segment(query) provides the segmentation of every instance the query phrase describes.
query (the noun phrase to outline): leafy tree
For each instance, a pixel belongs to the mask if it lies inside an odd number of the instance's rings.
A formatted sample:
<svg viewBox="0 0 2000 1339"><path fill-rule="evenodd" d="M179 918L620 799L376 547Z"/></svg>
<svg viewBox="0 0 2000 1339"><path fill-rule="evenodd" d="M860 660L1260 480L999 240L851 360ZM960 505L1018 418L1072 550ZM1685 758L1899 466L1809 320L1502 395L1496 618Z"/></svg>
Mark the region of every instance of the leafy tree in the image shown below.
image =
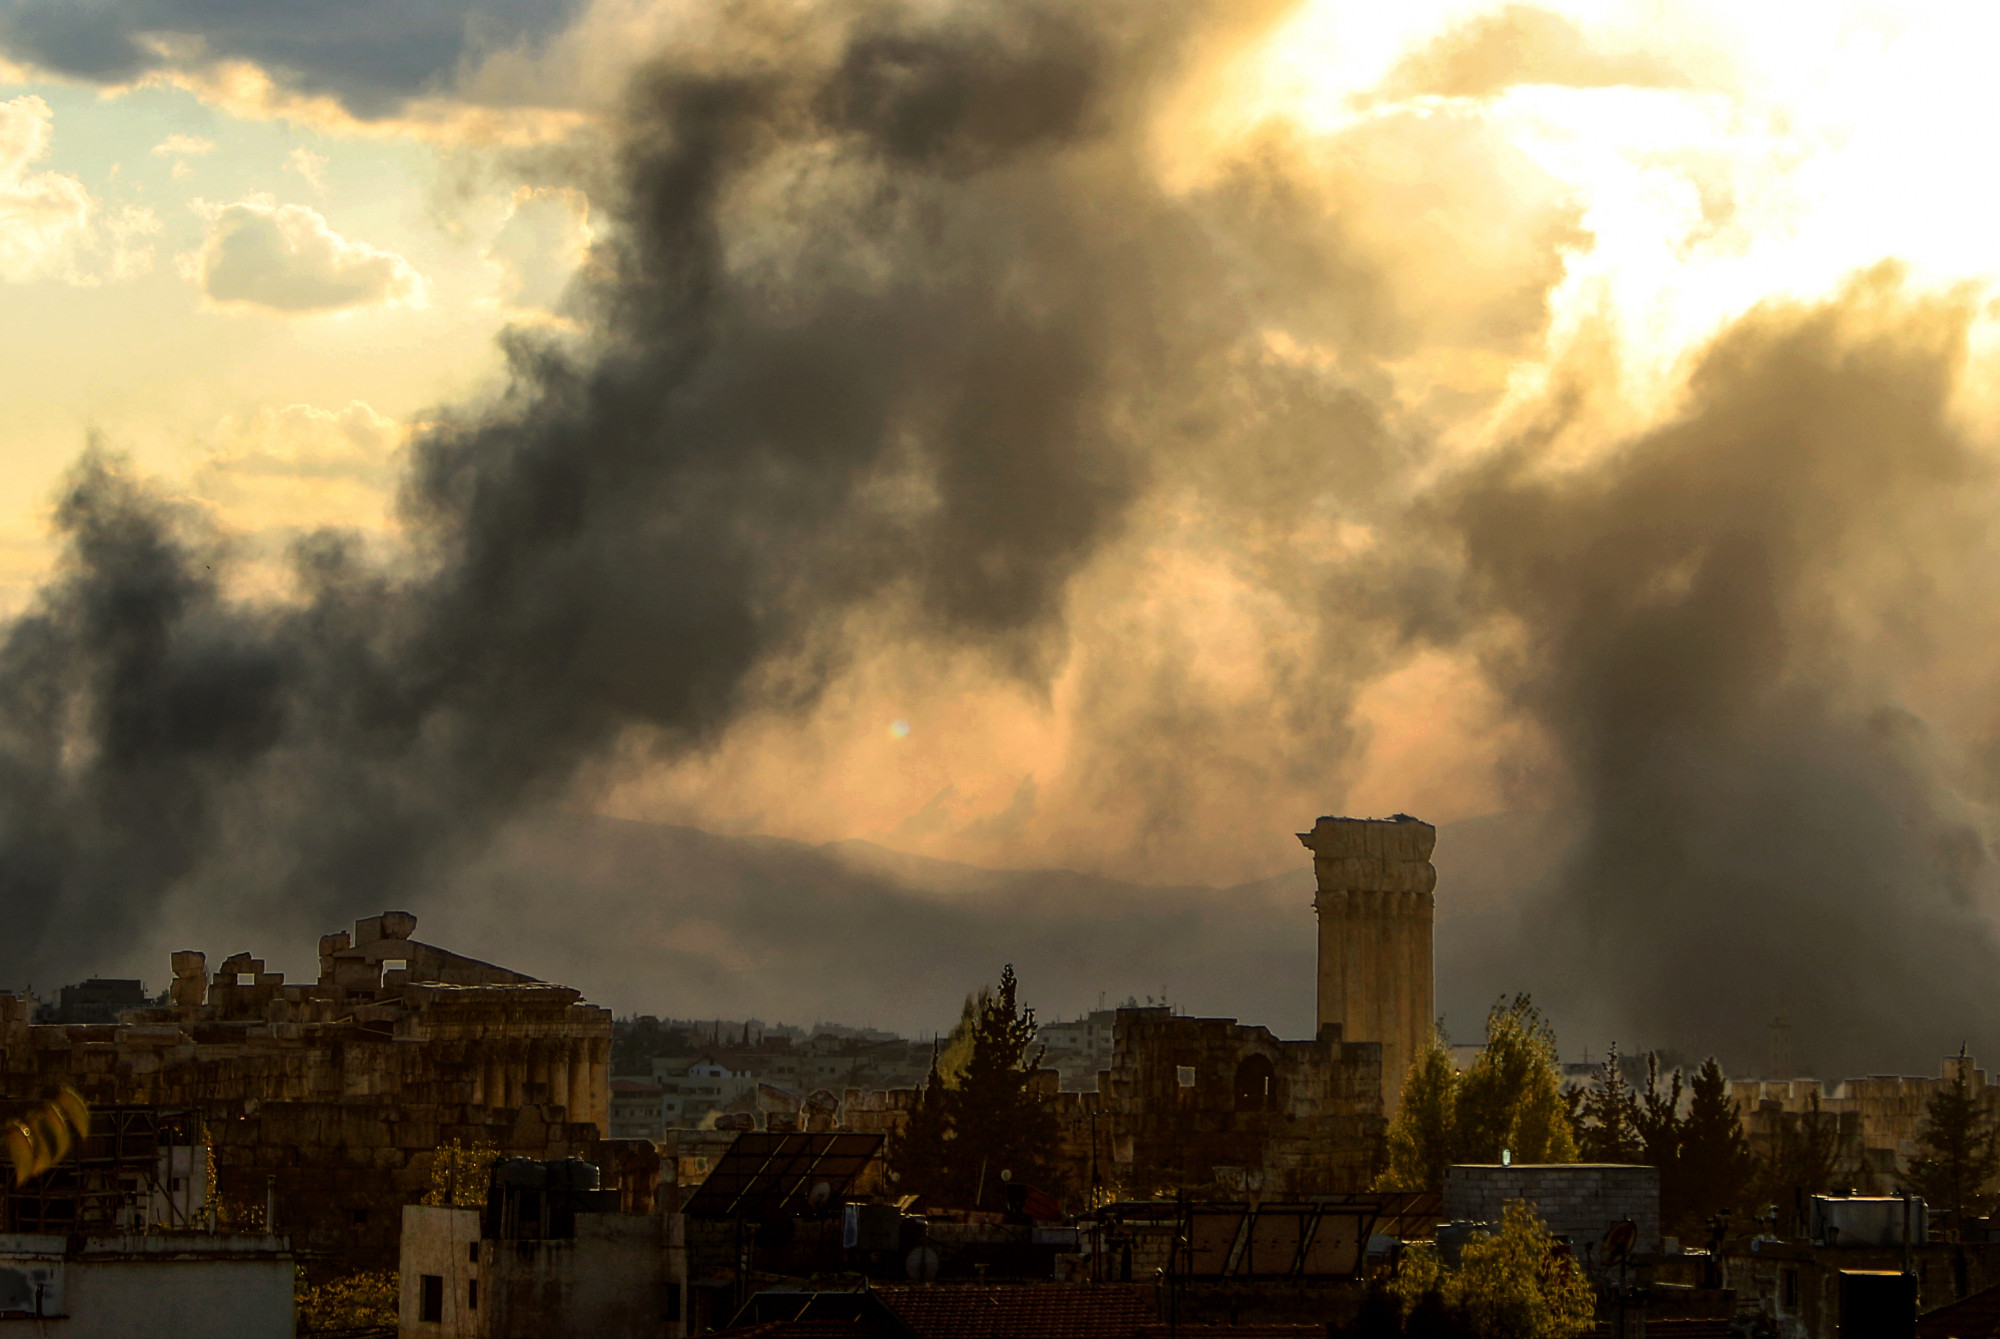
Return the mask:
<svg viewBox="0 0 2000 1339"><path fill-rule="evenodd" d="M1518 1201L1506 1205L1498 1234L1476 1234L1463 1247L1457 1269L1446 1267L1432 1243L1414 1243L1406 1250L1391 1287L1403 1309L1406 1331L1456 1332L1477 1339L1565 1339L1588 1332L1594 1321L1595 1295L1587 1280L1530 1207Z"/></svg>
<svg viewBox="0 0 2000 1339"><path fill-rule="evenodd" d="M492 1166L503 1156L498 1146L486 1141L465 1142L455 1139L434 1149L431 1155L429 1187L419 1202L426 1205L483 1208L486 1203Z"/></svg>
<svg viewBox="0 0 2000 1339"><path fill-rule="evenodd" d="M1386 1136L1386 1164L1378 1180L1379 1189L1439 1190L1445 1168L1453 1163L1498 1161L1504 1149L1517 1162L1568 1162L1576 1159L1552 1030L1525 994L1497 1003L1488 1015L1485 1050L1463 1076L1456 1072L1441 1036L1415 1061L1406 1076L1401 1103Z"/></svg>
<svg viewBox="0 0 2000 1339"><path fill-rule="evenodd" d="M1039 1065L1040 1053L1028 1054L1036 1032L1034 1010L1018 1005L1016 976L1011 964L1004 967L998 990L983 994L972 1032L971 1051L960 1083L947 1091L947 1110L954 1135L948 1169L950 1185L960 1199L977 1207L999 1201L1005 1171L1013 1181L1048 1185L1053 1167L1053 1147L1057 1133L1054 1115L1044 1109L1032 1090L1032 1076Z"/></svg>
<svg viewBox="0 0 2000 1339"><path fill-rule="evenodd" d="M689 1040L684 1030L664 1026L656 1016L644 1015L614 1021L610 1071L615 1075L652 1075L651 1062L654 1057L673 1054L687 1045Z"/></svg>
<svg viewBox="0 0 2000 1339"><path fill-rule="evenodd" d="M337 1335L394 1330L398 1322L399 1278L398 1271L363 1271L313 1286L306 1281L304 1265L297 1267L294 1286L298 1335Z"/></svg>
<svg viewBox="0 0 2000 1339"><path fill-rule="evenodd" d="M890 1138L887 1154L889 1173L898 1193L915 1194L934 1200L947 1192L947 1171L952 1133L947 1108L947 1089L939 1068L938 1054L934 1048L928 1076L904 1127Z"/></svg>
<svg viewBox="0 0 2000 1339"><path fill-rule="evenodd" d="M1397 1115L1390 1125L1386 1141L1386 1165L1378 1187L1391 1190L1420 1190L1441 1188L1445 1168L1456 1159L1456 1111L1460 1080L1442 1036L1434 1034L1430 1046L1412 1065L1405 1080Z"/></svg>
<svg viewBox="0 0 2000 1339"><path fill-rule="evenodd" d="M1456 1108L1455 1143L1459 1161L1498 1162L1503 1151L1510 1151L1513 1161L1525 1163L1567 1162L1576 1160L1575 1142L1570 1128L1553 1030L1525 993L1508 1000L1503 998L1488 1012L1485 1049L1460 1080Z"/></svg>
<svg viewBox="0 0 2000 1339"><path fill-rule="evenodd" d="M1725 1075L1715 1057L1709 1057L1692 1079L1690 1108L1681 1128L1679 1155L1671 1188L1663 1181L1662 1222L1688 1236L1710 1219L1739 1207L1751 1182L1756 1166L1735 1107L1729 1100Z"/></svg>
<svg viewBox="0 0 2000 1339"><path fill-rule="evenodd" d="M1641 1110L1639 1099L1623 1075L1620 1055L1614 1042L1601 1068L1598 1085L1584 1092L1580 1102L1582 1127L1577 1137L1578 1156L1585 1161L1612 1163L1636 1163L1645 1149L1639 1129Z"/></svg>
<svg viewBox="0 0 2000 1339"><path fill-rule="evenodd" d="M940 1053L936 1058L934 1066L949 1088L957 1086L962 1079L971 1057L974 1031L982 1010L992 1002L992 988L982 986L978 992L968 994L963 1002L960 1019L946 1036Z"/></svg>
<svg viewBox="0 0 2000 1339"><path fill-rule="evenodd" d="M2000 1168L2000 1132L1969 1085L1970 1061L1962 1045L1951 1083L1938 1091L1927 1101L1924 1121L1915 1139L1922 1151L1910 1161L1907 1176L1910 1185L1932 1207L1951 1212L1954 1226L1963 1223L1967 1210L1976 1211L1991 1202L1985 1188Z"/></svg>

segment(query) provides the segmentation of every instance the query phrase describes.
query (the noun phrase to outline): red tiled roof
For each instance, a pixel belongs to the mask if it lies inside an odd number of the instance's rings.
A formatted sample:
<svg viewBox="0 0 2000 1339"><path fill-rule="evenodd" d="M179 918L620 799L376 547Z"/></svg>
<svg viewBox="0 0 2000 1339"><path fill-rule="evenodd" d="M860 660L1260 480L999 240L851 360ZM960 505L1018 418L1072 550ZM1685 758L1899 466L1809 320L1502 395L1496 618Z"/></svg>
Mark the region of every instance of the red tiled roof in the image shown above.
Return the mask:
<svg viewBox="0 0 2000 1339"><path fill-rule="evenodd" d="M1327 1333L1326 1324L1299 1324L1281 1323L1222 1325L1181 1324L1171 1328L1164 1322L1156 1321L1141 1328L1136 1339L1169 1339L1170 1335L1194 1339L1324 1339Z"/></svg>
<svg viewBox="0 0 2000 1339"><path fill-rule="evenodd" d="M741 1328L712 1332L714 1339L882 1339L879 1329L865 1321L836 1319L805 1319L801 1320L775 1320Z"/></svg>
<svg viewBox="0 0 2000 1339"><path fill-rule="evenodd" d="M877 1288L877 1295L922 1339L1134 1339L1141 1327L1155 1322L1154 1312L1136 1289L1118 1285L1050 1284L1046 1285L990 1285Z"/></svg>
<svg viewBox="0 0 2000 1339"><path fill-rule="evenodd" d="M1939 1308L1919 1317L1916 1332L1920 1339L1995 1339L2000 1336L2000 1286L1973 1294L1959 1302Z"/></svg>

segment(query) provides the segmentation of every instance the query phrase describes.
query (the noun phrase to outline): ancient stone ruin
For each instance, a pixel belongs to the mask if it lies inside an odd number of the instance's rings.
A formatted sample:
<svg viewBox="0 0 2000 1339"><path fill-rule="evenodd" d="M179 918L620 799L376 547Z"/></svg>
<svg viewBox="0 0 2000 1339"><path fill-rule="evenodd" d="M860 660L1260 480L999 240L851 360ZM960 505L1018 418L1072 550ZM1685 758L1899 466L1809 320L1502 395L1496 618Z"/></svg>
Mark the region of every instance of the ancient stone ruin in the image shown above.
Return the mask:
<svg viewBox="0 0 2000 1339"><path fill-rule="evenodd" d="M430 1190L437 1151L454 1144L547 1159L593 1153L608 1121L610 1012L581 1002L580 992L414 940L415 916L388 911L321 940L318 980L294 985L245 952L228 957L212 974L202 952L176 952L166 1006L126 1012L116 1024L40 1025L30 1023L31 1000L0 996L0 1107L30 1104L61 1083L73 1084L93 1106L133 1105L197 1114L213 1154L218 1218L288 1234L316 1274L395 1265L400 1210Z"/></svg>

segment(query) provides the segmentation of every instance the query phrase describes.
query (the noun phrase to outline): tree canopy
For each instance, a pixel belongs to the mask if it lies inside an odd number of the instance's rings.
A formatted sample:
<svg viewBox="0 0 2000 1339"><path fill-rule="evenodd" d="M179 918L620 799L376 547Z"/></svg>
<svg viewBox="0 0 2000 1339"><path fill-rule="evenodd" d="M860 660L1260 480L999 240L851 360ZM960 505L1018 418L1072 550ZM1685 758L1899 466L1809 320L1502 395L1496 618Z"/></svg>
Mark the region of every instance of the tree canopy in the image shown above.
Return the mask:
<svg viewBox="0 0 2000 1339"><path fill-rule="evenodd" d="M1970 1061L1962 1045L1950 1083L1938 1090L1927 1102L1924 1120L1915 1139L1921 1151L1909 1161L1907 1179L1911 1188L1924 1197L1929 1208L1951 1212L1955 1227L1963 1222L1967 1211L1980 1212L1992 1202L1986 1188L2000 1169L2000 1132L1969 1083Z"/></svg>
<svg viewBox="0 0 2000 1339"><path fill-rule="evenodd" d="M1041 1054L1030 1054L1036 1031L1033 1009L1019 1004L1017 977L1011 964L1004 967L998 988L983 989L971 1001L962 1066L954 1078L937 1057L907 1124L892 1142L888 1158L898 1189L940 1202L993 1209L1004 1202L1004 1186L1011 1183L1053 1188L1056 1123L1034 1092L1033 1079Z"/></svg>
<svg viewBox="0 0 2000 1339"><path fill-rule="evenodd" d="M1406 1319L1430 1311L1435 1322L1428 1328L1478 1339L1562 1339L1587 1333L1593 1324L1596 1297L1587 1279L1529 1206L1518 1201L1506 1205L1498 1233L1477 1233L1463 1246L1457 1268L1445 1266L1433 1242L1412 1243L1403 1255L1391 1287Z"/></svg>
<svg viewBox="0 0 2000 1339"><path fill-rule="evenodd" d="M1505 1151L1517 1163L1573 1162L1578 1156L1566 1112L1554 1033L1528 995L1499 1000L1488 1013L1484 1051L1462 1075L1456 1071L1441 1036L1412 1064L1387 1140L1387 1164L1379 1180L1382 1189L1440 1189L1445 1168L1455 1162L1498 1162Z"/></svg>

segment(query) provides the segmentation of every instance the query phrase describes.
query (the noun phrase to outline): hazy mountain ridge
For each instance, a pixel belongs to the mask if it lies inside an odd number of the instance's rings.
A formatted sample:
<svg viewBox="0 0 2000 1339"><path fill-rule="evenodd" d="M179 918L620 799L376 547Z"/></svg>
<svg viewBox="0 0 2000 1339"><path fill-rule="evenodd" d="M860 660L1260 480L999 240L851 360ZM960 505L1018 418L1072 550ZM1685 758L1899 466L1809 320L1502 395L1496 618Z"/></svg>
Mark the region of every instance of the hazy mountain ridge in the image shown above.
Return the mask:
<svg viewBox="0 0 2000 1339"><path fill-rule="evenodd" d="M582 987L591 999L620 1011L760 1017L794 1022L833 1019L920 1034L951 1025L964 994L1014 962L1029 1000L1047 1017L1068 1016L1126 996L1167 995L1191 1011L1239 1017L1293 1037L1311 1035L1314 1009L1315 931L1312 870L1304 851L1297 869L1232 887L1142 885L1073 870L991 869L922 857L855 840L817 845L777 838L720 835L690 828L567 813L517 827L420 912L427 938ZM1440 1005L1464 1031L1498 990L1534 988L1493 975L1479 950L1492 916L1509 914L1501 871L1478 852L1504 848L1508 825L1478 820L1441 831L1439 918Z"/></svg>

